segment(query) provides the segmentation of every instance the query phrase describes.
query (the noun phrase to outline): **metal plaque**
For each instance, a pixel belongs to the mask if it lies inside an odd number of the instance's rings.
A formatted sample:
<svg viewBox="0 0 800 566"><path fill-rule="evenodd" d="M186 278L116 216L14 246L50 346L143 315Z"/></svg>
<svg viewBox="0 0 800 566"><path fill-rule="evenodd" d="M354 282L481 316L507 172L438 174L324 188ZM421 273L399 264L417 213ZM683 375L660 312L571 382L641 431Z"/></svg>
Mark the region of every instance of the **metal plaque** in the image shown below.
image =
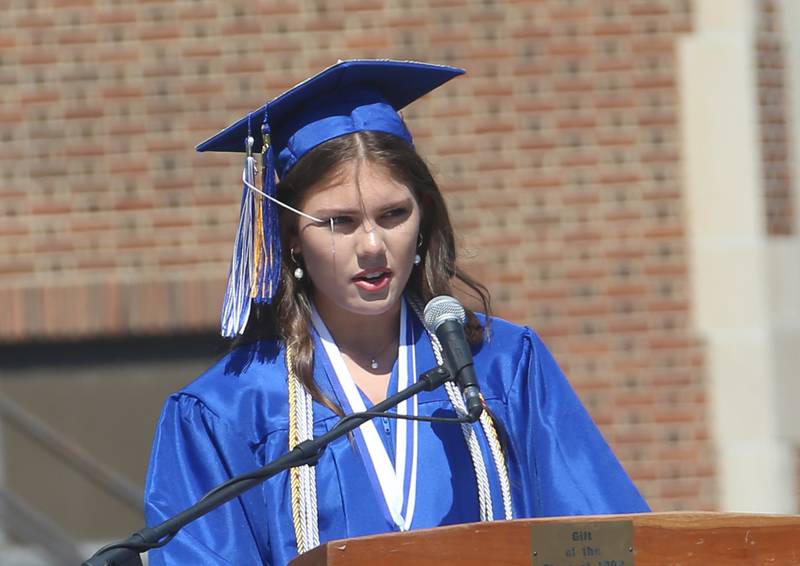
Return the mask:
<svg viewBox="0 0 800 566"><path fill-rule="evenodd" d="M633 521L597 521L595 522L561 522L536 524L531 527L532 566L635 566L635 555L633 545Z"/></svg>

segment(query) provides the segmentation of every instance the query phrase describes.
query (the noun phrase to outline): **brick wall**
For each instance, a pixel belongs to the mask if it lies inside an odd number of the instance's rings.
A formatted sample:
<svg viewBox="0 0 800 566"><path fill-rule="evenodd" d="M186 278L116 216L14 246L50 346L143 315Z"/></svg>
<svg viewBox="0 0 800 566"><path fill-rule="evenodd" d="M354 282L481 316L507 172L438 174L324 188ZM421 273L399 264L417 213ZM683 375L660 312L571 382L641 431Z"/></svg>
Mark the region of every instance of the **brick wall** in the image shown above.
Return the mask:
<svg viewBox="0 0 800 566"><path fill-rule="evenodd" d="M629 471L655 509L713 508L716 500L705 397L703 347L691 330L680 166L675 41L690 30L690 2L678 0L629 1L549 0L508 2L445 0L274 2L100 2L94 1L16 2L0 16L0 72L2 141L0 195L0 300L10 314L0 319L0 338L5 341L63 336L163 332L170 329L215 328L238 209L240 158L231 155L193 154L193 146L268 98L340 58L385 57L427 60L464 66L469 73L404 112L422 153L429 159L447 195L467 266L493 290L497 314L536 327L548 342Z"/></svg>
<svg viewBox="0 0 800 566"><path fill-rule="evenodd" d="M794 234L794 206L791 194L792 186L788 120L785 79L785 65L781 32L779 4L773 0L758 0L758 23L756 53L757 59L759 110L761 133L762 170L766 215L767 234L774 236L784 236Z"/></svg>

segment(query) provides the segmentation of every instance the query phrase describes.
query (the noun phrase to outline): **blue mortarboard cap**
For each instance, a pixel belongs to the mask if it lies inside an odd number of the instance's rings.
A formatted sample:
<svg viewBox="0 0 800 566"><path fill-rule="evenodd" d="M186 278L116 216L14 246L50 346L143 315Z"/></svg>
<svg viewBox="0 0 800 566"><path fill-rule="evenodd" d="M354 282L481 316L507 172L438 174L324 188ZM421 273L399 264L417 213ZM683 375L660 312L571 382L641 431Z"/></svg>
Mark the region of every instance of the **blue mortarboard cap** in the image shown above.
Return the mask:
<svg viewBox="0 0 800 566"><path fill-rule="evenodd" d="M197 146L197 151L245 152L244 141L250 131L254 139L253 152L260 152L264 146L260 126L266 114L277 175L282 178L301 157L318 145L333 138L359 131L381 131L396 135L411 142L411 136L397 112L401 109L464 71L454 67L407 61L381 60L350 60L339 62L292 88Z"/></svg>
<svg viewBox="0 0 800 566"><path fill-rule="evenodd" d="M275 193L275 176L283 178L299 159L320 144L340 136L362 131L379 131L395 135L411 143L412 137L397 111L465 71L454 67L407 61L379 60L350 60L340 62L295 86L197 146L198 151L246 152L241 213L221 319L222 336L234 337L245 331L252 302L271 303L277 292L280 281L281 249ZM252 154L261 152L263 159L261 190L254 191L255 160Z"/></svg>

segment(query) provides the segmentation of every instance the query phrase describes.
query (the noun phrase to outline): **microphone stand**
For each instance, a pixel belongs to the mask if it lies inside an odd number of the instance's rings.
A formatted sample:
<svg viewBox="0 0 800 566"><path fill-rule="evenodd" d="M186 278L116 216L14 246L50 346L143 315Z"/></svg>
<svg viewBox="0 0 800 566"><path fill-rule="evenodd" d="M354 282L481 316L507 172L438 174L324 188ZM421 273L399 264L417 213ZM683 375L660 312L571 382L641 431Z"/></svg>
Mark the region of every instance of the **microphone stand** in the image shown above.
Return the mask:
<svg viewBox="0 0 800 566"><path fill-rule="evenodd" d="M192 506L154 527L146 527L132 534L128 539L105 546L84 562L81 566L142 566L140 554L168 543L184 526L284 470L301 465L315 465L327 445L357 428L361 425L405 400L423 391L433 391L451 378L449 374L443 367L437 367L422 374L416 383L376 404L365 413L357 413L343 418L332 429L322 436L302 442L293 449L260 469L231 479L212 491ZM471 416L462 422L474 422Z"/></svg>

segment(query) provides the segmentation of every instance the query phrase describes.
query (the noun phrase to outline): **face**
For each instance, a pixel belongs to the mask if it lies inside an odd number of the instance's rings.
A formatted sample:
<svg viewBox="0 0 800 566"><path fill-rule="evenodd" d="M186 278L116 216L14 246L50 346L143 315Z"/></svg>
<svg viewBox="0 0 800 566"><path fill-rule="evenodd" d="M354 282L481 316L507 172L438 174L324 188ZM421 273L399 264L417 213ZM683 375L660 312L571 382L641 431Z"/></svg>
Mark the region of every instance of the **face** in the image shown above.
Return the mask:
<svg viewBox="0 0 800 566"><path fill-rule="evenodd" d="M300 207L304 212L324 221L319 224L300 216L297 236L290 242L296 255L302 256L305 269L313 284L315 302L320 311L340 316L357 315L378 315L395 312L413 267L420 226L420 209L410 189L393 178L385 167L364 161L353 161L345 164L330 176L311 187Z"/></svg>

